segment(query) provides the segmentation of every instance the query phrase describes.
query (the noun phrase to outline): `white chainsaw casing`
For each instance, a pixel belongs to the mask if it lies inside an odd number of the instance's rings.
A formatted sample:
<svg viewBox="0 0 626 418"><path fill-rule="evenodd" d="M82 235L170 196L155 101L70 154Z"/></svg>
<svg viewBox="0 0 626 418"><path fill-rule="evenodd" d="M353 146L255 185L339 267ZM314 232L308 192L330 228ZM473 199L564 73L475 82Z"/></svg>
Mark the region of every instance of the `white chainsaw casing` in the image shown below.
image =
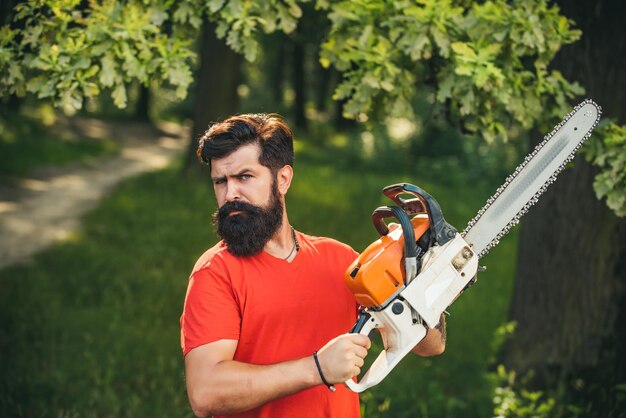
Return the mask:
<svg viewBox="0 0 626 418"><path fill-rule="evenodd" d="M440 316L446 309L459 295L476 274L478 269L478 257L467 242L457 233L453 239L441 246L437 245L430 248L423 260L420 272L400 294L427 324L429 328L433 328L439 322Z"/></svg>

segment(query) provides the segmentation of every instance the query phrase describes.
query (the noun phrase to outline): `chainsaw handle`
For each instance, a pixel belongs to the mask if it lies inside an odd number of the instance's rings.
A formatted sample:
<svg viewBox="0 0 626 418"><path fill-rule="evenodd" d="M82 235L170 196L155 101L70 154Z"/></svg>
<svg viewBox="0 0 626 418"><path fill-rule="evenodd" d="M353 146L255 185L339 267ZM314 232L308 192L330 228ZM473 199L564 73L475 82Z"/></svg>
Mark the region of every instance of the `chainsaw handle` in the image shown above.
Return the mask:
<svg viewBox="0 0 626 418"><path fill-rule="evenodd" d="M374 226L380 235L385 237L389 232L389 227L385 224L384 219L393 217L398 220L402 228L404 237L405 257L408 258L413 258L417 256L418 250L415 237L415 232L412 224L406 212L397 206L385 206L375 209L372 215L372 221Z"/></svg>
<svg viewBox="0 0 626 418"><path fill-rule="evenodd" d="M362 310L357 321L353 327L348 333L361 333L367 336L371 330L375 328L376 324L374 319L370 313L366 310ZM368 331L366 333L361 331Z"/></svg>
<svg viewBox="0 0 626 418"><path fill-rule="evenodd" d="M350 333L356 333L364 335L369 337L370 332L371 332L380 325L371 314L367 310L362 310L357 321L353 327L350 331ZM348 379L345 383L351 391L356 392L361 392L371 386L364 387L364 382L357 383L352 379Z"/></svg>
<svg viewBox="0 0 626 418"><path fill-rule="evenodd" d="M441 208L435 199L425 191L419 187L408 183L400 183L387 186L383 189L383 193L397 204L404 211L409 214L413 214L422 212L426 212L428 216L433 236L436 242L442 245L448 242L455 236L457 231L445 221ZM408 194L414 196L416 199L404 199L399 195Z"/></svg>
<svg viewBox="0 0 626 418"><path fill-rule="evenodd" d="M360 324L359 334L369 336L370 332L375 329L380 333L384 348L379 354L359 381L350 379L344 383L351 391L359 393L381 382L413 347L425 337L427 330L422 324L413 324L411 309L406 302L397 300L382 311L362 311L353 330Z"/></svg>

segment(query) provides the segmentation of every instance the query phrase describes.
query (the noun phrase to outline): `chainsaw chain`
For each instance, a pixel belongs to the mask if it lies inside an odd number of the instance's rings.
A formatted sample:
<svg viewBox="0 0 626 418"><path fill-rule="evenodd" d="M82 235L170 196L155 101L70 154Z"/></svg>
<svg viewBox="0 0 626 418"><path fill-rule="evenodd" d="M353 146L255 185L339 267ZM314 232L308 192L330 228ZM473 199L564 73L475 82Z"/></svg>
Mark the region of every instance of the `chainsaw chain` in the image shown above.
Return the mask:
<svg viewBox="0 0 626 418"><path fill-rule="evenodd" d="M484 207L480 209L476 216L470 221L465 229L461 234L463 238L467 233L478 221L485 212L492 204L503 192L516 177L537 154L543 147L577 111L586 104L591 104L598 109L597 119L586 135L580 141L576 147L546 182L522 208L496 236L478 255L479 259L487 254L489 250L498 244L503 236L507 234L510 228L518 224L521 217L526 214L530 207L534 205L549 186L555 181L557 176L563 169L574 157L576 153L585 141L590 137L593 130L597 125L599 121L601 113L601 107L591 100L587 99L578 105L567 115L563 119L559 124L555 126L551 132L545 136L543 141L535 147L532 153L526 156L524 160L496 191L494 195L489 198Z"/></svg>

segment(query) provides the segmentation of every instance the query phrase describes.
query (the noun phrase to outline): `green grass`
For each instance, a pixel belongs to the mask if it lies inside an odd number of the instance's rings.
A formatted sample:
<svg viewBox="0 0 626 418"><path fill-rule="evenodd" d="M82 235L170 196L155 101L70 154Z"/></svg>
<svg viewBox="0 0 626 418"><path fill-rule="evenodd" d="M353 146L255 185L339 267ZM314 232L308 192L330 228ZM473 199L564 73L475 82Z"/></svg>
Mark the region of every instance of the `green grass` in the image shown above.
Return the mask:
<svg viewBox="0 0 626 418"><path fill-rule="evenodd" d="M207 178L182 178L177 167L128 180L84 219L84 228L69 241L39 254L31 264L0 270L0 320L4 327L0 337L0 416L40 417L192 417L186 398L178 322L187 285L187 276L197 257L217 240L209 223L215 205ZM449 339L447 353L437 358L406 358L382 384L362 394L364 416L406 417L491 416L490 389L484 373L492 353L490 344L495 328L505 321L512 280L515 250L514 237L509 236L484 262L489 270L479 276L479 281L451 307L448 322ZM338 150L317 148L300 142L298 149L295 178L286 201L293 226L306 233L336 237L360 251L378 237L369 219L373 208L388 203L379 191L385 185L406 180L419 185L438 199L448 220L461 230L490 193L487 187L461 182L447 186L426 170L401 173L381 169L344 157Z"/></svg>
<svg viewBox="0 0 626 418"><path fill-rule="evenodd" d="M111 140L96 140L85 138L60 137L51 133L49 128L33 117L17 114L11 114L6 117L0 118L0 181L6 182L8 178L25 176L33 168L39 166L57 166L72 162L85 161L95 157L114 154L117 150L117 145Z"/></svg>

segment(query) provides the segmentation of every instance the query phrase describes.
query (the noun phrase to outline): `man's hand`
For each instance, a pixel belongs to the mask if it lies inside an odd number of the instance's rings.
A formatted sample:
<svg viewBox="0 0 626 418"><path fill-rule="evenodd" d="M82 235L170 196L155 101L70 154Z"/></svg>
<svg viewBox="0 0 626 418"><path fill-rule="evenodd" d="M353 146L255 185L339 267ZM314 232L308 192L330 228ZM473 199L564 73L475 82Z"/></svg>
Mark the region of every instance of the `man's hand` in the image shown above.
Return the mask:
<svg viewBox="0 0 626 418"><path fill-rule="evenodd" d="M319 360L323 375L329 384L342 383L354 377L359 375L368 351L371 346L371 341L367 336L359 334L345 334L337 337L330 341L323 347L319 350L317 355Z"/></svg>

